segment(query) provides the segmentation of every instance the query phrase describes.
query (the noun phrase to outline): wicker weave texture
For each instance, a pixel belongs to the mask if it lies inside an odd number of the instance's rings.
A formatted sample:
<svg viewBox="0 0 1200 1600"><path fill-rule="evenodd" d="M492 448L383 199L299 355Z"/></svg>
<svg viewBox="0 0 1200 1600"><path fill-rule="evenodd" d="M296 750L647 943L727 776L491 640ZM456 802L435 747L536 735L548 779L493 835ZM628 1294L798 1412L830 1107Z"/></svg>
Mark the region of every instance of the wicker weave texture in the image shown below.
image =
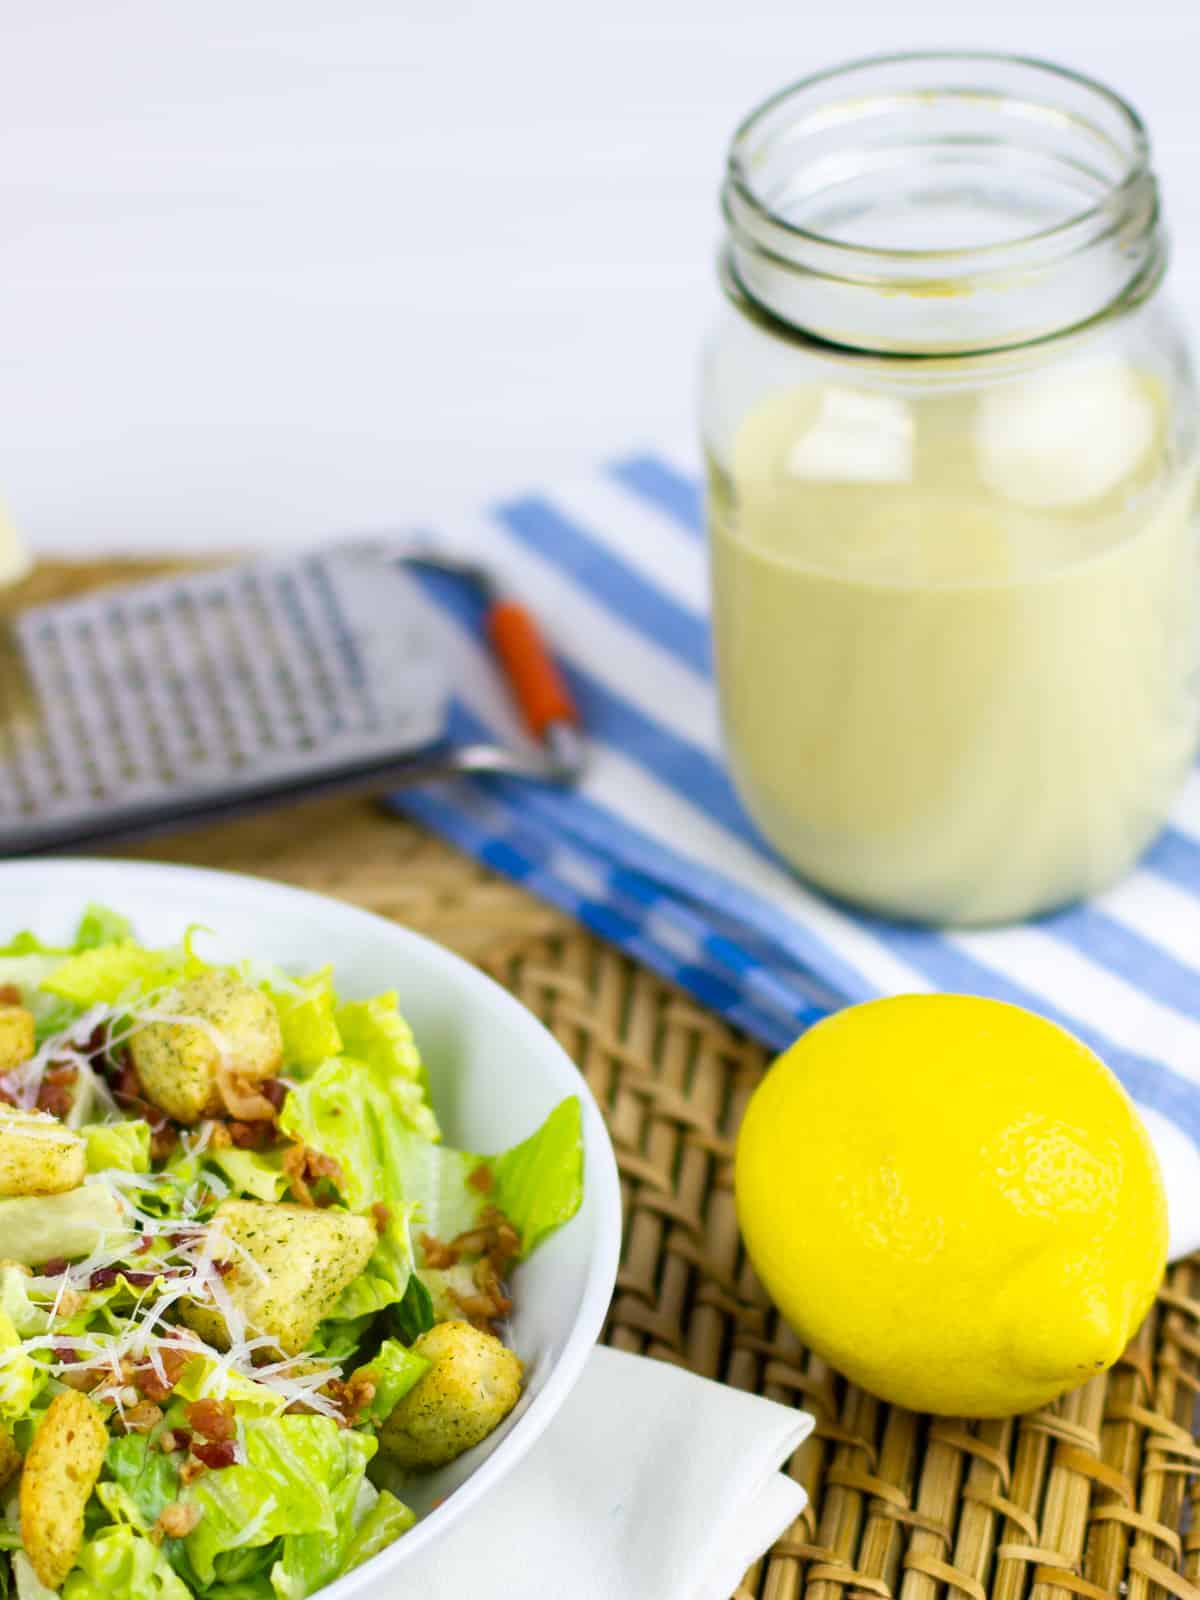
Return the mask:
<svg viewBox="0 0 1200 1600"><path fill-rule="evenodd" d="M680 993L550 909L408 824L383 816L365 801L322 802L126 849L127 854L254 872L335 895L412 926L462 952L501 980L543 1019L578 1063L607 1116L622 1174L627 1236L606 1341L814 1411L819 1425L789 1469L810 1495L810 1509L740 1587L736 1600L942 1600L1059 1600L1074 1594L1097 1600L1200 1600L1200 1525L1191 1526L1200 1488L1200 1458L1193 1427L1200 1382L1200 1257L1174 1267L1148 1320L1114 1370L1047 1409L1010 1421L981 1423L922 1417L885 1405L850 1385L803 1347L773 1313L739 1247L730 1178L732 1142L745 1102L766 1065L765 1053ZM49 596L125 572L111 565L104 570L44 567L16 599Z"/></svg>

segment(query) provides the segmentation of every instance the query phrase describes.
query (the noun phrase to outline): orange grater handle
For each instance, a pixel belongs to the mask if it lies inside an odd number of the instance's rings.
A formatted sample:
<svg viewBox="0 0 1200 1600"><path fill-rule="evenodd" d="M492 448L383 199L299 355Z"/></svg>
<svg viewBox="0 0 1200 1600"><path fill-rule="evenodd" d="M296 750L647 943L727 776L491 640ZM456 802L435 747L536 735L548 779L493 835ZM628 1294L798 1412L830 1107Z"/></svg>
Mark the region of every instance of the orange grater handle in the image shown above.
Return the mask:
<svg viewBox="0 0 1200 1600"><path fill-rule="evenodd" d="M580 717L561 674L531 613L523 606L513 600L501 599L492 602L487 612L486 627L489 639L531 731L541 739L551 724L562 722L577 725Z"/></svg>

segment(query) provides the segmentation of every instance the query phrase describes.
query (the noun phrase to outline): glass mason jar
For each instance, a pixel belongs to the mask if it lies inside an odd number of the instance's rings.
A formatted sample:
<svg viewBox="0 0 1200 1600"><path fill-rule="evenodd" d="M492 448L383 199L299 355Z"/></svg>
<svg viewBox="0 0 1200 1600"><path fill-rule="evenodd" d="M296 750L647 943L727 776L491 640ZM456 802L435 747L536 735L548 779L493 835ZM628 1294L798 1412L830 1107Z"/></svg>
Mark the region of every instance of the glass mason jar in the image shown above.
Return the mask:
<svg viewBox="0 0 1200 1600"><path fill-rule="evenodd" d="M1160 292L1167 250L1145 129L1135 111L1104 87L1043 63L988 55L935 54L869 60L801 82L756 110L734 136L722 198L728 233L720 265L729 308L706 353L701 421L708 466L715 645L724 738L738 792L768 841L817 886L884 915L941 923L990 923L1034 915L1103 888L1128 869L1158 831L1195 755L1198 729L1197 401L1183 338Z"/></svg>

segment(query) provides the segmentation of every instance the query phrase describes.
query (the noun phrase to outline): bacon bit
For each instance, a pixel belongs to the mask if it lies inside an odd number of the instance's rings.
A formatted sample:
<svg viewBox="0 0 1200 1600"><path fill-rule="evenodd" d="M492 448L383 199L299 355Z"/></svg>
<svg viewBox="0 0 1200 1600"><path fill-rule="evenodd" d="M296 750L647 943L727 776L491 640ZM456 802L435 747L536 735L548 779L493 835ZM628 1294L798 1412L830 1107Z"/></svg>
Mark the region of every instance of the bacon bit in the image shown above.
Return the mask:
<svg viewBox="0 0 1200 1600"><path fill-rule="evenodd" d="M55 1277L67 1272L68 1264L67 1258L59 1256L52 1258L43 1264L40 1270L41 1274L48 1277Z"/></svg>
<svg viewBox="0 0 1200 1600"><path fill-rule="evenodd" d="M192 1436L189 1430L178 1427L164 1431L158 1436L157 1446L163 1453L170 1454L177 1450L186 1450L190 1447Z"/></svg>
<svg viewBox="0 0 1200 1600"><path fill-rule="evenodd" d="M289 1086L278 1078L267 1078L258 1085L259 1090L263 1097L268 1100L276 1112L281 1110L289 1092Z"/></svg>
<svg viewBox="0 0 1200 1600"><path fill-rule="evenodd" d="M391 1210L387 1205L381 1202L374 1202L370 1208L371 1214L377 1233L383 1236L391 1222Z"/></svg>
<svg viewBox="0 0 1200 1600"><path fill-rule="evenodd" d="M137 1288L150 1286L161 1276L168 1276L172 1274L151 1271L120 1269L121 1274L129 1286Z"/></svg>
<svg viewBox="0 0 1200 1600"><path fill-rule="evenodd" d="M78 1080L78 1069L73 1065L52 1065L47 1068L41 1083L36 1103L38 1109L61 1119L67 1116L73 1104Z"/></svg>
<svg viewBox="0 0 1200 1600"><path fill-rule="evenodd" d="M101 1371L94 1368L90 1368L82 1371L68 1370L58 1374L59 1381L68 1387L83 1393L87 1393L94 1389L106 1380L107 1375Z"/></svg>
<svg viewBox="0 0 1200 1600"><path fill-rule="evenodd" d="M112 1286L122 1274L122 1269L118 1266L113 1265L100 1268L91 1273L88 1281L89 1289L98 1290Z"/></svg>
<svg viewBox="0 0 1200 1600"><path fill-rule="evenodd" d="M178 1143L178 1130L174 1124L164 1119L156 1124L151 1122L152 1129L150 1147L151 1158L156 1161L165 1160L172 1152ZM148 1115L146 1120L151 1121Z"/></svg>
<svg viewBox="0 0 1200 1600"><path fill-rule="evenodd" d="M493 1319L497 1314L491 1297L481 1294L463 1295L451 1289L450 1297L468 1320L483 1331L494 1332Z"/></svg>
<svg viewBox="0 0 1200 1600"><path fill-rule="evenodd" d="M125 1408L123 1413L113 1419L114 1423L122 1427L126 1433L148 1434L162 1419L163 1415L161 1408L150 1400L144 1399L129 1407Z"/></svg>
<svg viewBox="0 0 1200 1600"><path fill-rule="evenodd" d="M181 1484L185 1486L189 1484L205 1472L207 1469L206 1464L192 1456L188 1456L179 1468L179 1476Z"/></svg>
<svg viewBox="0 0 1200 1600"><path fill-rule="evenodd" d="M137 1102L144 1100L144 1093L140 1078L127 1050L113 1064L115 1072L112 1088L115 1099Z"/></svg>
<svg viewBox="0 0 1200 1600"><path fill-rule="evenodd" d="M459 1252L452 1244L448 1244L427 1233L422 1233L419 1238L427 1267L437 1270L445 1270L456 1265L459 1259Z"/></svg>
<svg viewBox="0 0 1200 1600"><path fill-rule="evenodd" d="M21 992L18 986L6 983L0 985L0 1005L7 1006L18 1006L21 1002Z"/></svg>
<svg viewBox="0 0 1200 1600"><path fill-rule="evenodd" d="M221 1065L216 1070L216 1086L218 1095L230 1117L244 1122L265 1121L273 1122L277 1108L267 1096L261 1092L260 1085L235 1070Z"/></svg>
<svg viewBox="0 0 1200 1600"><path fill-rule="evenodd" d="M180 1539L185 1538L193 1531L201 1519L204 1509L196 1504L185 1504L174 1502L164 1507L151 1531L151 1537L157 1543L164 1537Z"/></svg>
<svg viewBox="0 0 1200 1600"><path fill-rule="evenodd" d="M219 1259L214 1259L211 1263L213 1267L222 1278L230 1276L236 1269L236 1262L232 1260Z"/></svg>
<svg viewBox="0 0 1200 1600"><path fill-rule="evenodd" d="M468 1319L485 1331L494 1332L493 1323L511 1312L512 1302L504 1291L503 1279L506 1269L520 1253L521 1244L519 1232L495 1206L487 1206L482 1213L477 1227L459 1235L447 1245L432 1240L438 1260L431 1260L427 1238L421 1238L430 1266L440 1266L443 1260L452 1265L464 1255L477 1257L471 1273L477 1293L463 1295L451 1289L451 1298Z"/></svg>
<svg viewBox="0 0 1200 1600"><path fill-rule="evenodd" d="M73 1365L81 1359L78 1351L68 1346L53 1346L52 1353L57 1362L68 1365Z"/></svg>
<svg viewBox="0 0 1200 1600"><path fill-rule="evenodd" d="M234 1439L236 1432L234 1407L231 1401L208 1398L189 1403L186 1409L187 1419L195 1432L214 1442L226 1442ZM194 1445L193 1452L198 1453Z"/></svg>
<svg viewBox="0 0 1200 1600"><path fill-rule="evenodd" d="M17 1103L16 1095L2 1082L0 1082L0 1102L15 1107Z"/></svg>
<svg viewBox="0 0 1200 1600"><path fill-rule="evenodd" d="M375 1398L378 1385L378 1374L368 1367L354 1373L344 1385L342 1399L340 1406L349 1424L356 1422L361 1412L368 1408Z"/></svg>
<svg viewBox="0 0 1200 1600"><path fill-rule="evenodd" d="M208 1442L193 1442L192 1455L207 1467L217 1470L236 1464L237 1454L237 1446L233 1439Z"/></svg>
<svg viewBox="0 0 1200 1600"><path fill-rule="evenodd" d="M315 1195L311 1186L326 1177L336 1188L345 1189L345 1178L339 1162L323 1153L302 1145L293 1144L285 1151L282 1165L296 1199L302 1206L311 1207L331 1204L331 1199L324 1199Z"/></svg>
<svg viewBox="0 0 1200 1600"><path fill-rule="evenodd" d="M147 1234L142 1236L136 1247L135 1253L145 1253L152 1249L154 1243L152 1236Z"/></svg>
<svg viewBox="0 0 1200 1600"><path fill-rule="evenodd" d="M260 1150L268 1147L274 1143L277 1137L277 1132L274 1122L261 1120L259 1121L230 1121L227 1125L229 1139L233 1146L242 1149Z"/></svg>
<svg viewBox="0 0 1200 1600"><path fill-rule="evenodd" d="M148 1400L160 1402L171 1394L193 1357L190 1351L169 1347L160 1349L159 1357L163 1372L162 1378L151 1365L137 1368L130 1379Z"/></svg>
<svg viewBox="0 0 1200 1600"><path fill-rule="evenodd" d="M466 1181L468 1186L482 1194L490 1193L494 1183L492 1171L485 1163L481 1163L478 1167L471 1172Z"/></svg>

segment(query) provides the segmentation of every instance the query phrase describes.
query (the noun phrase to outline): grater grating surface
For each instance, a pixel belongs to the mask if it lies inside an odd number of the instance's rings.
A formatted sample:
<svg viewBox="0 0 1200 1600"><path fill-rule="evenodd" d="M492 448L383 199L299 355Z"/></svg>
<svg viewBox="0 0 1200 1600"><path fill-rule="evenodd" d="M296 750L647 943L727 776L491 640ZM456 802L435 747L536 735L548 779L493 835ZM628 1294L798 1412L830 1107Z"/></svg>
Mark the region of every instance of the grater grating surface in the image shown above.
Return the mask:
<svg viewBox="0 0 1200 1600"><path fill-rule="evenodd" d="M14 619L0 661L0 855L78 842L370 777L436 744L443 735L448 694L444 670L426 634L412 589L397 560L376 544L351 544L300 556L166 579L26 611Z"/></svg>

